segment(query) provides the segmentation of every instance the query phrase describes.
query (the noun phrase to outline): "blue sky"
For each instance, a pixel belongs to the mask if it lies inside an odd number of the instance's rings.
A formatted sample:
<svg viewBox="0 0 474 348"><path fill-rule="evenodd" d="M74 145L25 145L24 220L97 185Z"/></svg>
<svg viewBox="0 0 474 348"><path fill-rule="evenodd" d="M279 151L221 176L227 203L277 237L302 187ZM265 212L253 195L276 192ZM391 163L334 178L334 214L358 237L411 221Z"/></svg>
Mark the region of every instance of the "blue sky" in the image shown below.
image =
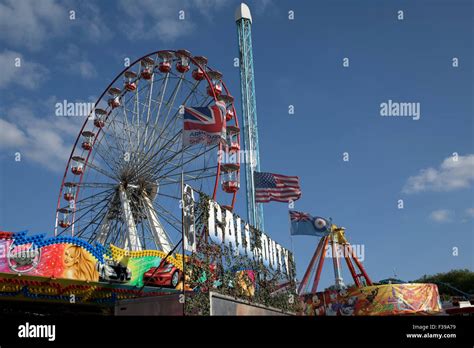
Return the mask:
<svg viewBox="0 0 474 348"><path fill-rule="evenodd" d="M393 276L394 269L399 278L407 280L456 268L473 268L474 191L473 94L473 6L471 1L257 1L249 2L253 18L253 38L262 170L301 177L303 195L294 208L333 219L334 223L347 227L347 237L352 243L365 245L365 267L374 280ZM124 58L134 59L155 50L186 48L194 54L207 56L213 67L221 71L232 94L240 98L239 71L232 64L238 53L234 10L239 1L139 1L62 2L44 1L0 1L0 132L0 228L9 231L29 230L33 233L52 233L58 192L66 161L83 119L59 119L53 114L56 101L94 101L122 68ZM317 244L317 239L305 236L289 238L288 206L280 203L265 204L265 231L286 247L294 249L300 279ZM389 101L421 103L421 118L416 121L408 117L380 117L380 104ZM322 276L322 285L327 286L334 282L329 262ZM245 193L241 189L236 211L245 217ZM185 10L186 20L177 21L179 10ZM347 56L351 62L348 68L343 67L341 60ZM69 10L76 11L76 21L69 20ZM398 10L404 10L404 21L397 20ZM22 160L15 163L14 152L22 153ZM22 67L13 66L16 57L21 57ZM452 67L453 56L459 58L459 67ZM397 209L398 199L404 199L404 209ZM295 20L288 20L289 10L295 11ZM349 152L349 162L343 162L343 152ZM288 114L288 105L294 105L295 114ZM453 152L459 153L458 161L453 163ZM453 256L453 247L458 247L458 256Z"/></svg>

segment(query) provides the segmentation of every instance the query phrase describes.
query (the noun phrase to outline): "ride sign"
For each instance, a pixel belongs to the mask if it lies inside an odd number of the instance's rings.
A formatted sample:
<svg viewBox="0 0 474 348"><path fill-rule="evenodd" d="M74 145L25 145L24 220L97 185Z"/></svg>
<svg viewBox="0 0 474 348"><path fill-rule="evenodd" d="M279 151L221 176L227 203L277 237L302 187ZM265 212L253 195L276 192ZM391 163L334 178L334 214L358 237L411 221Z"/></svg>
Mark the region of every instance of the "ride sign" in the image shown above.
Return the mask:
<svg viewBox="0 0 474 348"><path fill-rule="evenodd" d="M290 276L290 263L291 253L276 242L263 232L258 233L254 228L227 209L223 209L217 202L209 199L209 205L207 229L210 240L219 245L223 245L229 248L235 256L240 255L255 261L261 261L266 267L283 273ZM183 209L189 221L191 221L190 212L195 212L186 205L195 203L190 199L184 200ZM194 233L184 233L185 245L191 246L191 242L187 240L191 234L194 240ZM190 186L186 185L186 192L188 197L192 197L192 190ZM188 232L193 229L186 225L185 231Z"/></svg>

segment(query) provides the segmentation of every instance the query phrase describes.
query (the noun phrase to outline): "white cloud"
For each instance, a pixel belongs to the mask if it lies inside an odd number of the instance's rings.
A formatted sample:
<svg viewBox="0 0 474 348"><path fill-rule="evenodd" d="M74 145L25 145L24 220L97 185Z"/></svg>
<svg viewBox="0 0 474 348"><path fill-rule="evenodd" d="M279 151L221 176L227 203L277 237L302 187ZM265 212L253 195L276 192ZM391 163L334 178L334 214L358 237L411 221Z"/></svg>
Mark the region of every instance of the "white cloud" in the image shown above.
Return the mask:
<svg viewBox="0 0 474 348"><path fill-rule="evenodd" d="M41 82L47 78L48 74L48 69L43 66L42 65L23 58L23 55L17 52L8 50L5 50L0 53L0 88L7 88L13 84L19 85L28 89L32 89L38 86ZM20 65L16 67L16 59L19 58Z"/></svg>
<svg viewBox="0 0 474 348"><path fill-rule="evenodd" d="M467 208L465 211L465 214L470 217L473 218L474 218L474 209L472 206L471 208Z"/></svg>
<svg viewBox="0 0 474 348"><path fill-rule="evenodd" d="M12 124L5 120L0 119L0 149L9 148L16 148L24 145L27 142L25 133L19 129L16 125Z"/></svg>
<svg viewBox="0 0 474 348"><path fill-rule="evenodd" d="M82 117L56 117L53 112L47 113L47 110L53 110L54 98L50 98L42 103L38 103L34 105L25 100L19 100L17 105L6 110L2 110L2 119L0 119L0 149L2 152L11 151L20 152L22 156L22 160L34 162L52 171L60 171L64 170L69 155L76 137L84 120ZM47 114L43 117L39 117L37 113Z"/></svg>
<svg viewBox="0 0 474 348"><path fill-rule="evenodd" d="M266 14L266 13L269 7L274 5L273 1L271 0L258 0L253 4L249 4L251 11L255 8L256 15L257 14L261 15Z"/></svg>
<svg viewBox="0 0 474 348"><path fill-rule="evenodd" d="M449 157L444 160L438 169L432 168L422 169L419 174L408 178L408 179L403 189L403 192L408 194L426 191L451 191L470 187L474 179L474 154L470 154L465 156L459 156L456 162L453 157Z"/></svg>
<svg viewBox="0 0 474 348"><path fill-rule="evenodd" d="M127 24L122 27L128 39L136 39L143 40L157 38L165 42L174 40L192 29L192 24L190 20L184 20L180 21L178 18L178 13L183 7L172 1L140 0L135 0L132 7L130 1L124 0L119 1L119 7L125 14L127 18L126 22Z"/></svg>
<svg viewBox="0 0 474 348"><path fill-rule="evenodd" d="M75 75L79 75L86 79L90 79L97 76L97 72L94 66L88 59L86 53L80 50L79 47L73 44L68 44L64 51L57 55L58 60L61 62L67 72Z"/></svg>
<svg viewBox="0 0 474 348"><path fill-rule="evenodd" d="M88 61L82 61L77 64L77 68L81 76L87 79L93 78L96 74L97 73L92 63Z"/></svg>
<svg viewBox="0 0 474 348"><path fill-rule="evenodd" d="M39 49L47 38L53 36L64 24L67 19L67 13L64 8L53 0L33 1L35 0L24 0L20 1L14 0L7 0L0 5L0 38L16 47L26 47L33 50Z"/></svg>
<svg viewBox="0 0 474 348"><path fill-rule="evenodd" d="M107 39L111 36L111 32L104 23L98 7L88 2L84 2L65 4L55 0L7 0L0 4L0 41L4 41L14 47L21 47L32 51L36 51L44 48L48 41L54 38L63 37L75 30L76 37L97 41ZM76 20L69 20L69 10L74 10L76 13Z"/></svg>
<svg viewBox="0 0 474 348"><path fill-rule="evenodd" d="M436 210L432 212L431 212L430 216L429 216L432 221L439 222L447 222L451 221L452 216L452 212L448 210L444 209L439 209L441 210Z"/></svg>
<svg viewBox="0 0 474 348"><path fill-rule="evenodd" d="M78 25L80 32L84 33L88 40L96 42L101 42L109 39L113 36L113 32L109 29L104 20L104 16L100 8L90 1L83 1L79 2L75 1L73 3L74 5L69 6L69 8L77 11L76 16L79 20ZM108 4L104 10L109 11Z"/></svg>
<svg viewBox="0 0 474 348"><path fill-rule="evenodd" d="M195 24L191 19L200 16L211 19L215 11L225 6L228 2L223 0L186 0L179 3L167 0L136 0L132 3L127 0L120 0L119 7L125 14L128 17L127 24L122 26L126 36L130 39L158 39L164 42L171 42L180 37L191 34L195 32ZM179 11L184 10L185 20L179 20Z"/></svg>

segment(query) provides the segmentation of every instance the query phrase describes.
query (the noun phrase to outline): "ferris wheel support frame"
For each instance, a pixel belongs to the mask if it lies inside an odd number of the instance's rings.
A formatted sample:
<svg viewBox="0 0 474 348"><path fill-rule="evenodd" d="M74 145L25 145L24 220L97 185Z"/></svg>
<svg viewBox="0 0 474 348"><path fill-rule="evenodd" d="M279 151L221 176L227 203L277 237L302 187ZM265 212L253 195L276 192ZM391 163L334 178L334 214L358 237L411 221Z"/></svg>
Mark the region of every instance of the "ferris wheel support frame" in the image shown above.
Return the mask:
<svg viewBox="0 0 474 348"><path fill-rule="evenodd" d="M156 246L162 250L163 252L168 253L173 248L173 244L171 242L159 220L156 215L156 212L154 211L152 203L149 197L145 193L143 201L144 202L146 215L150 222L151 230Z"/></svg>
<svg viewBox="0 0 474 348"><path fill-rule="evenodd" d="M142 248L138 234L131 207L129 202L127 193L121 184L119 188L119 196L122 208L123 218L125 220L127 229L127 234L125 237L125 249L133 251L138 251L142 250Z"/></svg>
<svg viewBox="0 0 474 348"><path fill-rule="evenodd" d="M108 217L106 215L100 226L99 231L99 235L97 239L97 240L100 244L104 245L106 240L107 236L110 226Z"/></svg>

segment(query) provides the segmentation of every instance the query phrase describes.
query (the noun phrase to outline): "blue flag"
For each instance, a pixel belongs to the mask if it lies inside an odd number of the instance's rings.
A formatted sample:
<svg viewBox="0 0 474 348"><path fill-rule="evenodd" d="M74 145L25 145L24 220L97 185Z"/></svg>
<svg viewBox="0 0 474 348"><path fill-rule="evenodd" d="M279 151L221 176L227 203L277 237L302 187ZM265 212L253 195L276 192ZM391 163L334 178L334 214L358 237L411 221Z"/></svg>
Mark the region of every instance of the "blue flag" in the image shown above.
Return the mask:
<svg viewBox="0 0 474 348"><path fill-rule="evenodd" d="M331 231L331 221L321 217L314 217L309 214L295 211L290 211L291 228L290 235L305 235L318 236L322 237L328 235Z"/></svg>

